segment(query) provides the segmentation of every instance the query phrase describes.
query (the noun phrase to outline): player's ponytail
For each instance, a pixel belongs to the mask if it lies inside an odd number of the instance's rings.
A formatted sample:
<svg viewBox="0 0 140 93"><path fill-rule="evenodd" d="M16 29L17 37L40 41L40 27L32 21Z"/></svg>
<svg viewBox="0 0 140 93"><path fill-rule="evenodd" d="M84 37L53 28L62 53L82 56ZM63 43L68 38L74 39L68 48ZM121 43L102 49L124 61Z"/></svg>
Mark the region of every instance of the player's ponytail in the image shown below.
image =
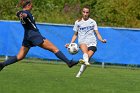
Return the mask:
<svg viewBox="0 0 140 93"><path fill-rule="evenodd" d="M20 7L24 8L26 6L31 3L31 0L20 0L18 4L17 3L16 7Z"/></svg>

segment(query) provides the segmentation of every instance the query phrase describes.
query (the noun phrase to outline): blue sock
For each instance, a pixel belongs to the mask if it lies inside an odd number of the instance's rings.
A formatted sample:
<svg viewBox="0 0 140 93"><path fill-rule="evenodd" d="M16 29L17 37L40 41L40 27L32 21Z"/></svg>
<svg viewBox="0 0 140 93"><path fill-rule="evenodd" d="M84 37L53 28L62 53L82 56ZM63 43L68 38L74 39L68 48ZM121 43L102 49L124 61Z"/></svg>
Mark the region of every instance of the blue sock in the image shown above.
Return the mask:
<svg viewBox="0 0 140 93"><path fill-rule="evenodd" d="M14 57L11 57L7 60L4 62L3 63L4 66L6 66L14 63L18 61L17 58L17 56L12 56Z"/></svg>
<svg viewBox="0 0 140 93"><path fill-rule="evenodd" d="M70 62L66 57L61 51L58 51L58 52L54 54L60 59L66 63L69 63Z"/></svg>

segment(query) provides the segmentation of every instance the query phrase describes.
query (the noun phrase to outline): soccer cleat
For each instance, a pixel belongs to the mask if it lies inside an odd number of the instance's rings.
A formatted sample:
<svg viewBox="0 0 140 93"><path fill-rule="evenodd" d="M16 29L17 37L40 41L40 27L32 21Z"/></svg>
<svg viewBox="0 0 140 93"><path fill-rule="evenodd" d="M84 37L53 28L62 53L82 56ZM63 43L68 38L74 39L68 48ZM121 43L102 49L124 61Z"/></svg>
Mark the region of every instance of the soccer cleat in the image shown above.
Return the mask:
<svg viewBox="0 0 140 93"><path fill-rule="evenodd" d="M85 61L82 59L80 59L79 62L81 64L85 64Z"/></svg>
<svg viewBox="0 0 140 93"><path fill-rule="evenodd" d="M91 64L89 62L85 62L85 65L90 66Z"/></svg>
<svg viewBox="0 0 140 93"><path fill-rule="evenodd" d="M2 63L1 62L0 65L0 72L4 67Z"/></svg>
<svg viewBox="0 0 140 93"><path fill-rule="evenodd" d="M82 59L80 59L79 62L80 64L84 64L88 66L90 66L90 63L88 62L86 62Z"/></svg>
<svg viewBox="0 0 140 93"><path fill-rule="evenodd" d="M73 66L78 64L78 62L75 62L71 60L70 64L69 62L68 64L69 68L73 67Z"/></svg>
<svg viewBox="0 0 140 93"><path fill-rule="evenodd" d="M80 78L80 75L76 75L76 78Z"/></svg>

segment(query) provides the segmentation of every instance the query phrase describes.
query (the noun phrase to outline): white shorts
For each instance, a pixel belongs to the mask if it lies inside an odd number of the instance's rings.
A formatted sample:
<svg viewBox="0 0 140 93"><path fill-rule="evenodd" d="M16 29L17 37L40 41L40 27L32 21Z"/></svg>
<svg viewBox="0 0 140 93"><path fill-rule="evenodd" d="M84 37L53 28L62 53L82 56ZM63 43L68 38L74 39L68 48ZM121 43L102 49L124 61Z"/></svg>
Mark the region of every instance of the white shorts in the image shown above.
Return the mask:
<svg viewBox="0 0 140 93"><path fill-rule="evenodd" d="M86 44L88 46L86 47L95 46L96 48L97 42L89 42L91 43L85 42L79 42L79 46L81 44Z"/></svg>

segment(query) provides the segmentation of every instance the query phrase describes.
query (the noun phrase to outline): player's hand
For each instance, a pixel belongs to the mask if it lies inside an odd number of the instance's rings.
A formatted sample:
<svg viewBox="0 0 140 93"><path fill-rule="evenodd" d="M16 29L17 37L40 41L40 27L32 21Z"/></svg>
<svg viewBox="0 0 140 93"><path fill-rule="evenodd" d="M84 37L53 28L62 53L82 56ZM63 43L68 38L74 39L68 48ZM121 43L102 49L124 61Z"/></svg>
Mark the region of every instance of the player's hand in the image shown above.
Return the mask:
<svg viewBox="0 0 140 93"><path fill-rule="evenodd" d="M67 49L69 45L69 44L68 42L65 46Z"/></svg>
<svg viewBox="0 0 140 93"><path fill-rule="evenodd" d="M108 40L104 39L100 41L103 43L107 43L107 41Z"/></svg>

